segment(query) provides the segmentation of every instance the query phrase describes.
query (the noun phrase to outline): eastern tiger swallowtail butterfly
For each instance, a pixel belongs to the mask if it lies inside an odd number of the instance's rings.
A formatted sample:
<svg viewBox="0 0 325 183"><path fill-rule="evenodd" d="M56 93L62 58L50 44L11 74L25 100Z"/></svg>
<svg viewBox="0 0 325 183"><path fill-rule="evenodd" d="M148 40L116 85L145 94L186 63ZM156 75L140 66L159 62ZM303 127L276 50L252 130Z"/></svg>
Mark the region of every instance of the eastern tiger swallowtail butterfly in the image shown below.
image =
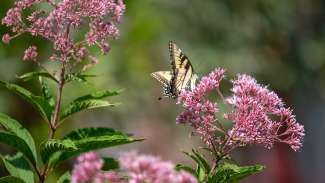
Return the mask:
<svg viewBox="0 0 325 183"><path fill-rule="evenodd" d="M194 71L192 66L188 58L175 43L171 42L169 42L169 47L170 59L172 67L172 71L159 71L151 73L151 76L158 80L163 86L163 97L167 97L172 98L174 99L178 97L179 93L190 86L191 90L193 90L195 86L196 79L198 78L196 74L194 74Z"/></svg>

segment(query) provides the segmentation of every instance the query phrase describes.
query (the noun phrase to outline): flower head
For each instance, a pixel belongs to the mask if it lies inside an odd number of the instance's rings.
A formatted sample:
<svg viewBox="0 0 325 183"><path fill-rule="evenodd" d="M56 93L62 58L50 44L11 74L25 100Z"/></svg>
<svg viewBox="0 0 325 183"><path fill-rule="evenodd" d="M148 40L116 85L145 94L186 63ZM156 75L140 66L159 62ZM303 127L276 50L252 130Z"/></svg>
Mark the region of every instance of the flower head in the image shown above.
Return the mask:
<svg viewBox="0 0 325 183"><path fill-rule="evenodd" d="M73 183L86 183L94 181L97 183L104 183L110 181L108 182L117 183L124 183L117 173L112 171L105 172L101 170L103 166L103 161L97 154L93 152L89 152L81 155L77 158L77 163L74 168L72 172L72 176L71 181Z"/></svg>
<svg viewBox="0 0 325 183"><path fill-rule="evenodd" d="M11 38L9 34L4 34L2 38L3 43L8 44L10 43Z"/></svg>
<svg viewBox="0 0 325 183"><path fill-rule="evenodd" d="M230 113L226 114L226 118L234 123L233 128L229 131L229 135L232 139L229 143L234 143L236 141L244 145L247 144L261 144L270 149L276 141L289 144L292 149L297 150L302 146L301 140L304 135L304 130L303 126L297 123L290 109L284 107L282 100L273 92L257 83L255 79L247 75L238 75L236 79L232 81L233 85L232 91L233 95L226 100L229 104L233 105L234 109Z"/></svg>
<svg viewBox="0 0 325 183"><path fill-rule="evenodd" d="M189 122L194 128L197 133L201 135L202 140L208 145L212 145L211 143L216 139L215 134L218 129L214 124L216 119L214 114L218 112L218 107L216 102L213 102L207 98L208 93L212 91L218 91L221 80L224 78L224 69L216 69L207 76L203 77L194 90L192 91L183 90L180 95L178 99L178 103L182 103L185 109L177 118L177 123L184 123Z"/></svg>
<svg viewBox="0 0 325 183"><path fill-rule="evenodd" d="M232 81L233 86L231 90L232 96L224 99L219 89L220 85L220 81L224 78L224 69L216 69L207 76L204 76L193 91L183 90L178 99L178 103L181 103L185 109L176 119L177 123L185 124L189 122L196 133L200 134L202 140L210 147L216 149L217 146L221 154L228 153L236 147L251 144L262 144L267 148L271 148L275 142L280 142L288 144L295 151L301 148L302 144L302 139L304 135L304 128L296 120L290 109L285 107L283 102L276 94L265 87L257 83L255 79L247 75L238 75L236 79ZM230 105L232 110L224 114L224 119L232 122L233 126L227 130L220 122L217 117L218 109L217 103L210 100L207 96L210 91L216 91L224 101L224 103ZM217 135L217 132L221 132L225 136Z"/></svg>
<svg viewBox="0 0 325 183"><path fill-rule="evenodd" d="M159 183L197 183L197 180L193 176L186 172L178 172L174 170L175 165L170 162L166 162L161 160L160 158L149 155L140 155L134 152L123 154L120 158L120 163L121 167L130 177L129 183L144 183L142 182Z"/></svg>
<svg viewBox="0 0 325 183"><path fill-rule="evenodd" d="M2 20L2 24L12 28L12 32L19 34L22 33L29 33L34 36L40 36L52 42L54 51L52 58L56 58L62 61L67 61L68 59L78 57L81 46L94 45L99 45L105 55L109 50L109 45L106 43L109 38L117 38L119 34L119 31L117 27L125 10L125 6L122 0L72 0L50 1L28 0L17 0L12 8L8 10L6 15ZM25 17L22 12L27 9L32 8L41 3L45 3L54 8L48 9L35 10ZM84 26L88 24L88 32L84 35L83 39L77 39L72 35L79 30L81 26ZM2 38L5 43L9 42L9 37L7 36Z"/></svg>
<svg viewBox="0 0 325 183"><path fill-rule="evenodd" d="M188 173L183 171L178 172L174 170L175 165L173 163L169 162L162 161L160 158L148 155L140 155L134 152L126 153L119 158L119 162L121 167L121 171L125 173L125 177L129 177L128 179L124 178L115 171L110 171L106 172L101 170L104 162L93 152L89 152L91 153L86 153L78 157L78 163L76 164L72 173L72 183L87 183L89 182L104 183L108 182L113 183L142 183L146 182L151 183L198 183L195 177Z"/></svg>
<svg viewBox="0 0 325 183"><path fill-rule="evenodd" d="M25 50L23 60L26 61L30 60L35 61L36 61L38 55L37 48L36 46L31 46Z"/></svg>

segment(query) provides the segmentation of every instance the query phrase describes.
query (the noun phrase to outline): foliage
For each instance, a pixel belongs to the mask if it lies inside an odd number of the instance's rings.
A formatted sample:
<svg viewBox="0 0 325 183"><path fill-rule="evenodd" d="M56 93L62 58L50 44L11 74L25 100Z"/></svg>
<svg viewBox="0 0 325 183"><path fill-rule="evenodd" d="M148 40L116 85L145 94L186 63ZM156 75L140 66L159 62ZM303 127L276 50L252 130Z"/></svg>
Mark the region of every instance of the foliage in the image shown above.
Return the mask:
<svg viewBox="0 0 325 183"><path fill-rule="evenodd" d="M2 160L11 177L3 177L0 181L34 183L34 174L40 175L38 167L44 165L48 168L54 168L60 163L68 159L79 155L84 152L136 142L142 140L134 138L127 134L122 133L110 128L85 128L71 131L71 132L59 139L51 138L41 143L39 149L39 157L33 138L28 131L17 121L4 114L0 114L0 124L4 130L0 132L0 142L9 145L18 151L16 155L12 156L2 156ZM42 90L42 96L37 96L21 86L0 81L0 85L8 89L8 90L17 94L30 103L51 126L52 115L54 108L54 100L44 79L50 79L57 83L57 81L49 73L43 72L31 72L18 77L26 82L32 79L38 79ZM119 91L100 90L83 96L78 97L59 112L58 124L62 124L64 120L74 114L88 109L111 106L115 106L119 103L110 103L103 98L119 95ZM103 168L104 170L117 169L119 166L117 161L112 158L104 158L105 163ZM70 175L67 171L57 182L69 182ZM42 163L38 162L38 158L42 160Z"/></svg>
<svg viewBox="0 0 325 183"><path fill-rule="evenodd" d="M194 160L198 168L194 169L189 166L180 164L176 166L176 170L181 171L179 170L184 170L188 172L197 177L200 182L209 183L233 183L237 182L246 177L260 172L265 168L262 165L246 166L241 167L227 162L223 159L218 160L214 163L214 167L211 168L208 162L202 154L197 151L193 149L191 153L185 152L184 153L193 160Z"/></svg>
<svg viewBox="0 0 325 183"><path fill-rule="evenodd" d="M38 48L34 45L30 45L24 52L24 61L32 61L40 67L41 71L32 71L17 77L23 81L36 81L40 85L41 95L36 95L32 89L28 89L17 84L0 81L0 86L19 96L33 106L47 124L49 131L48 138L43 140L42 144L35 144L34 139L26 128L22 126L26 121L19 122L4 114L0 114L0 143L8 145L18 151L13 155L5 155L1 156L2 161L10 176L0 178L0 182L22 182L31 183L37 181L43 183L50 173L56 170L60 164L85 152L128 144L143 140L110 128L94 127L70 130L65 136L56 132L62 124L69 123L68 119L77 113L92 109L117 106L121 103L112 102L111 97L120 95L120 91L100 90L75 98L64 106L62 104L63 89L66 84L76 82L84 84L91 84L88 79L97 77L97 75L85 73L89 68L98 63L97 58L91 52L90 46L99 46L103 54L107 54L111 48L107 42L108 38L118 38L117 26L124 11L125 6L122 0L88 1L76 1L77 5L73 3L58 3L59 1L46 1L51 8L47 9L39 5L40 1L25 0L14 4L3 19L1 23L10 27L13 35L7 34L3 35L3 42L9 44L11 40L25 33L44 38L53 44L50 59L60 65L50 73L39 59ZM180 172L185 171L195 176L200 183L225 183L237 182L246 177L262 171L264 167L259 165L242 167L228 162L226 158L233 149L232 147L246 145L257 139L268 148L273 145L274 140L265 139L271 135L256 137L258 135L270 134L269 132L275 132L274 136L279 136L276 140L288 143L296 151L302 146L301 139L304 134L302 126L297 125L294 116L289 108L269 111L264 109L264 101L259 101L250 96L246 96L242 101L247 102L247 99L253 99L250 103L259 105L245 106L232 101L234 112L226 114L226 119L235 122L235 130L226 131L218 126L212 130L211 124L216 121L215 112L220 110L205 97L205 92L197 99L198 93L189 94L178 102L183 103L186 110L177 122L184 123L189 122L189 118L201 124L192 124L196 132L202 135L212 158L212 162L197 150L185 154L195 161L197 167L179 164L175 169ZM242 112L248 115L251 111L264 114L258 116L278 115L282 112L281 118L290 129L278 135L277 125L268 125L268 132L242 127L243 122L236 118ZM196 12L194 17L187 15L186 10L174 12L181 12L190 17L191 21L198 21L200 26L192 26L191 32L183 32L184 36L189 35L195 40L198 29L207 30L215 33L214 28L220 31L224 26L210 24L205 26ZM240 42L246 46L248 42L240 39L234 40L232 35L239 32L229 31L225 29L227 33L218 44L232 48ZM108 157L103 159L102 171L120 171L120 162L113 158ZM151 28L140 22L134 23L143 27L148 31L130 30L137 34L141 33L149 38L154 37ZM269 26L266 20L260 21L252 21L249 17L249 22L244 26L251 27L251 21L263 30L265 25ZM206 6L220 3L228 9L236 9L233 3L207 1ZM58 183L71 182L70 172L66 172L59 178ZM258 7L272 23L274 18L265 9L265 4L261 3ZM244 127L263 126L268 119L263 121L259 119ZM234 91L234 100L243 97L242 93L249 94L253 93L245 91L239 94ZM240 139L245 132L254 132L250 138ZM89 31L85 34L76 36L79 31L83 34L83 26L89 26ZM272 54L276 51L271 45L269 49L264 49L268 57L272 49ZM117 67L124 73L126 67L124 63ZM252 35L251 29L237 29L233 30L248 32ZM53 84L57 88L56 92L51 91L49 85ZM228 45L223 42L230 37L232 44ZM183 3L173 3L173 6L179 6L183 9ZM282 100L272 107L277 108L282 105ZM130 42L137 45L141 40L133 41L134 37ZM25 17L27 9L33 13ZM217 135L216 131L223 133L223 137ZM133 53L141 55L136 48ZM287 57L286 52L282 52L282 57ZM270 3L275 10L277 5ZM202 88L209 86L207 81ZM256 6L244 6L249 9ZM236 60L232 57L224 60ZM133 72L134 64L132 68L127 71ZM278 24L271 27L282 27ZM237 16L229 16L237 20ZM281 140L280 135L287 138ZM274 39L268 39L274 44ZM280 43L284 45L291 45L287 43ZM74 8L75 5L83 8ZM295 35L293 40L300 36ZM267 97L273 94L268 92ZM298 132L288 135L289 132ZM263 87L258 87L261 92ZM205 101L202 106L200 101ZM97 3L103 3L99 7ZM213 13L207 10L207 14ZM221 14L225 12L215 11ZM229 15L222 17L227 19ZM245 116L252 118L257 116ZM270 58L279 59L275 56ZM266 105L267 109L272 108ZM196 11L201 11L199 7ZM259 25L261 21L264 25ZM250 83L254 83L251 78ZM142 77L133 77L137 79ZM74 39L79 38L84 40Z"/></svg>

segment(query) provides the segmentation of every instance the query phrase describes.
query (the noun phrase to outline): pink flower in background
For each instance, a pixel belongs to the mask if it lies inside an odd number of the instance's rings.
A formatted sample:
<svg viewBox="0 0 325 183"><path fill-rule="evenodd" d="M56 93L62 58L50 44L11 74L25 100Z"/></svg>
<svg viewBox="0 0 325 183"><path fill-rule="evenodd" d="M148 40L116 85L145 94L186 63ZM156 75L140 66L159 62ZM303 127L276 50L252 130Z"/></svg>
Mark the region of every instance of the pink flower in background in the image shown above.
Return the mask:
<svg viewBox="0 0 325 183"><path fill-rule="evenodd" d="M3 43L8 44L10 43L11 38L9 34L4 34L2 38Z"/></svg>
<svg viewBox="0 0 325 183"><path fill-rule="evenodd" d="M72 172L71 182L74 183L86 183L90 182L103 183L109 182L114 183L124 183L117 173L112 171L105 172L101 170L103 166L103 161L97 154L93 152L89 152L81 155L78 157L77 162Z"/></svg>
<svg viewBox="0 0 325 183"><path fill-rule="evenodd" d="M72 183L84 183L89 182L104 183L108 182L113 183L146 183L144 182L153 183L198 183L195 177L188 173L184 171L177 172L173 163L162 161L160 158L148 155L141 155L134 152L126 153L122 155L119 159L121 170L121 175L114 171L105 172L101 170L104 162L93 152L89 152L91 153L86 153L78 157L78 161L73 170L72 175Z"/></svg>
<svg viewBox="0 0 325 183"><path fill-rule="evenodd" d="M103 161L98 157L96 153L90 152L91 153L86 153L78 157L77 161L78 161L77 165L75 166L73 171L72 174L72 178L71 182L74 183L90 182L92 180L96 177L97 177L103 165Z"/></svg>
<svg viewBox="0 0 325 183"><path fill-rule="evenodd" d="M25 0L15 1L14 6L8 10L6 15L2 20L2 24L11 27L12 32L19 34L24 33L29 33L35 36L39 36L45 38L53 43L54 52L51 58L55 58L61 61L66 61L71 58L81 59L85 58L79 58L79 48L82 46L95 45L99 45L105 55L109 50L109 45L106 43L109 38L117 38L119 35L119 31L117 27L125 10L125 6L122 0L75 0L53 1ZM41 3L45 3L54 8L48 9L43 9L35 11L25 17L22 12L27 9L31 8L40 4ZM80 28L81 25L88 25L88 31L82 39L77 40L71 35ZM10 39L7 37L3 37L3 42L8 43Z"/></svg>
<svg viewBox="0 0 325 183"><path fill-rule="evenodd" d="M38 55L37 48L36 46L31 46L25 50L23 60L26 61L30 60L35 61L36 61Z"/></svg>
<svg viewBox="0 0 325 183"><path fill-rule="evenodd" d="M121 169L125 171L130 177L129 183L142 183L146 182L155 183L197 183L197 180L193 176L186 172L182 171L178 172L174 170L175 165L169 162L162 161L160 158L149 155L140 155L134 152L130 152L132 153L127 153L121 156L119 160L120 162Z"/></svg>
<svg viewBox="0 0 325 183"><path fill-rule="evenodd" d="M200 135L202 140L210 147L221 150L224 153L228 153L236 147L251 144L262 144L267 148L271 148L275 142L280 142L288 144L295 151L301 148L304 134L304 128L296 120L290 109L284 107L284 103L276 94L265 87L258 84L255 79L247 75L238 75L236 79L232 81L233 86L231 90L233 94L231 97L224 99L219 89L220 82L224 77L224 69L216 69L207 76L204 76L193 91L183 90L178 99L178 103L181 103L185 109L176 119L177 123L185 124L189 122L196 133ZM226 104L230 105L231 111L224 114L224 119L219 119L221 115L218 115L219 110L217 104L208 98L208 94L214 90L224 102ZM219 120L228 120L234 123L232 127L227 129L221 124ZM223 135L217 134L217 132L223 133Z"/></svg>

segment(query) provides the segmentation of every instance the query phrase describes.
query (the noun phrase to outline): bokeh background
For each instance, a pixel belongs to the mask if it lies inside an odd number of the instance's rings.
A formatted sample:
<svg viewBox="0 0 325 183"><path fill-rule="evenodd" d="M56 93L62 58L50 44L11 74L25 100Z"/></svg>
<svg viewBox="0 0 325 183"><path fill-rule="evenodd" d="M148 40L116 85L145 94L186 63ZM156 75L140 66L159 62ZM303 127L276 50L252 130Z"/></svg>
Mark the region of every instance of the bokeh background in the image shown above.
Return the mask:
<svg viewBox="0 0 325 183"><path fill-rule="evenodd" d="M252 0L248 1L224 0L144 0L138 1L126 0L127 9L121 27L120 39L111 41L112 50L108 55L100 57L100 63L88 72L100 76L86 85L77 83L68 85L64 92L64 104L78 96L99 89L124 89L123 93L112 100L123 104L114 108L100 109L78 114L68 120L59 132L58 137L77 127L96 126L112 127L146 139L141 143L100 151L103 155L116 156L121 152L136 148L139 152L154 154L177 163L192 163L181 153L201 144L197 137L189 137L190 128L175 124L175 118L182 109L172 100L157 101L161 89L157 81L150 77L150 73L157 70L165 70L169 68L168 53L168 41L173 40L180 46L190 59L199 76L205 75L216 67L226 68L228 80L238 73L247 73L257 78L259 82L267 85L278 93L295 112L298 121L305 126L306 134L301 152L294 153L288 146L278 144L270 151L257 146L241 149L234 154L236 161L242 165L265 164L266 168L264 172L246 179L242 182L285 183L300 183L307 182L320 183L325 182L325 34L325 0ZM51 46L43 39L34 39L28 35L24 35L12 41L10 45L0 44L0 79L21 84L35 92L39 92L38 82L23 83L16 78L17 75L34 70L37 66L31 62L22 62L23 52L31 43L41 47L41 57L47 58ZM0 88L0 112L9 114L24 124L32 133L39 143L47 137L47 126L30 106L18 97ZM0 1L0 17L3 17L13 1ZM62 167L53 178L73 165L73 159ZM0 146L1 153L9 153L13 150L5 146ZM0 35L8 31L6 27L0 26ZM1 176L6 174L2 164L0 166ZM53 68L54 64L44 60L48 67Z"/></svg>

